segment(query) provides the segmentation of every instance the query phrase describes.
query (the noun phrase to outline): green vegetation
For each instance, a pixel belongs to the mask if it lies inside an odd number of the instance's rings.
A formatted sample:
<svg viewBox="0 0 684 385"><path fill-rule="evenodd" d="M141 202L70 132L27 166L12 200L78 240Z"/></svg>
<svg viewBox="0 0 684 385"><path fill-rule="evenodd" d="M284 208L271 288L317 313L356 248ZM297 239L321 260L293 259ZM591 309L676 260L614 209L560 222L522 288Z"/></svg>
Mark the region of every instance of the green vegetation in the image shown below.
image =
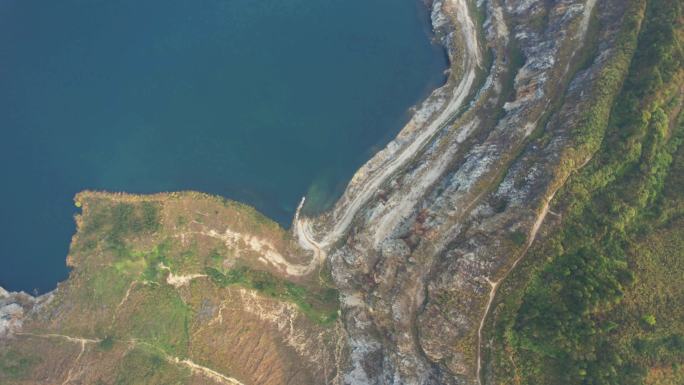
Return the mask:
<svg viewBox="0 0 684 385"><path fill-rule="evenodd" d="M314 291L302 286L277 277L265 271L255 270L242 266L223 272L209 266L205 271L215 284L221 287L232 285L240 285L257 291L272 298L289 301L297 305L304 314L315 322L325 325L330 324L337 319L339 306L337 290L327 287Z"/></svg>
<svg viewBox="0 0 684 385"><path fill-rule="evenodd" d="M642 317L642 320L644 324L650 327L655 327L657 322L655 316L649 314Z"/></svg>
<svg viewBox="0 0 684 385"><path fill-rule="evenodd" d="M124 240L129 237L150 234L160 229L160 204L152 202L129 203L119 202L113 204L109 201L94 199L89 205L89 211L80 230L80 236L86 239L90 239L94 236L107 234L105 241L107 246L118 250L124 247ZM87 245L94 246L90 241Z"/></svg>
<svg viewBox="0 0 684 385"><path fill-rule="evenodd" d="M182 246L174 240L173 235L162 231L160 221L162 205L158 202L127 200L122 201L88 196L82 201L85 209L77 242L73 251L77 258L87 258L88 263L80 264L79 275L86 277L81 303L86 304L94 314L99 311L102 315L97 321L64 331L74 335L91 335L100 339L97 348L103 352L112 350L118 338L125 340L131 339L155 352L148 359L153 361L158 354L180 357L187 357L190 341L190 326L195 316L193 308L181 296L177 289L165 284L165 277L170 271L180 275L189 272L196 273L205 270L215 284L221 287L239 285L256 291L268 297L294 303L308 318L321 325L333 324L339 313L338 292L325 283L311 283L306 286L293 283L266 272L244 267L222 270L206 266L222 268L227 250L221 245L205 251L195 240ZM274 225L250 208L248 213L255 218L257 227ZM224 200L224 204L245 211L247 207ZM98 259L102 259L102 264L93 269L92 265ZM80 244L90 242L89 248L83 248ZM127 306L120 306L125 296ZM124 376L116 383L126 383ZM117 311L110 315L107 311Z"/></svg>
<svg viewBox="0 0 684 385"><path fill-rule="evenodd" d="M170 363L158 352L151 350L138 348L132 350L125 355L119 366L114 384L117 385L158 384L179 385L188 383L191 375L190 370Z"/></svg>
<svg viewBox="0 0 684 385"><path fill-rule="evenodd" d="M679 271L680 278L673 277L670 284L682 290L684 269L670 258L684 258L684 250L675 248L674 254L640 252L640 243L656 236L658 244L666 244L683 235L681 222L676 226L670 209L672 200L682 201L682 190L667 195L673 159L684 137L682 123L675 118L679 114L682 55L677 32L681 11L679 3L665 0L651 0L648 5L640 32L638 6L634 7L621 37L619 53L597 83L599 97L578 127L579 143L578 154L599 150L593 160L558 196L566 212L561 230L535 252L536 266L518 274L518 289L505 300L496 325L495 336L503 348L494 355L500 380L514 378L522 384L597 384L625 385L642 383L649 368L684 364L682 312L672 308L681 304L671 300L681 295L666 288L650 295L645 294L644 284L657 285L666 273L653 274L656 265L666 264ZM612 95L616 94L628 64L629 72L614 105ZM638 35L638 47L630 63L632 49L630 43ZM662 309L662 301L669 302L670 309Z"/></svg>
<svg viewBox="0 0 684 385"><path fill-rule="evenodd" d="M101 350L105 351L109 351L113 348L114 344L114 338L110 335L111 336L107 336L101 340L98 344L98 346Z"/></svg>
<svg viewBox="0 0 684 385"><path fill-rule="evenodd" d="M602 142L612 107L623 83L624 76L628 71L636 46L640 23L642 18L643 6L641 0L632 0L627 8L627 13L623 21L621 31L616 44L615 52L610 61L601 72L598 78L593 84L592 91L595 95L592 99L588 109L578 123L574 134L577 141L573 149L576 155L570 158L574 164L583 162L585 154L592 154L598 149Z"/></svg>
<svg viewBox="0 0 684 385"><path fill-rule="evenodd" d="M128 315L121 315L115 329L117 335L128 335L134 338L148 343L158 348L162 351L175 356L186 356L188 347L189 339L188 323L192 317L192 310L183 301L172 287L166 286L158 286L154 287L142 287L142 300L138 306L140 310Z"/></svg>
<svg viewBox="0 0 684 385"><path fill-rule="evenodd" d="M123 244L118 248L113 265L118 274L124 277L133 278L138 278L144 282L153 283L160 283L164 275L161 266L163 265L168 267L172 264L172 260L168 256L171 252L171 242L167 240L157 245L150 249L141 251L133 250L127 244Z"/></svg>
<svg viewBox="0 0 684 385"><path fill-rule="evenodd" d="M518 246L521 246L525 244L527 237L523 232L519 231L515 231L510 235L512 242Z"/></svg>
<svg viewBox="0 0 684 385"><path fill-rule="evenodd" d="M130 280L125 276L121 275L119 271L114 267L107 266L88 273L90 278L87 282L86 290L83 292L82 303L89 304L94 307L99 307L106 304L111 305L118 303L126 291Z"/></svg>
<svg viewBox="0 0 684 385"><path fill-rule="evenodd" d="M9 350L4 352L0 352L0 381L4 378L9 379L20 379L25 377L31 367L40 362L40 358L32 356L28 356L16 350Z"/></svg>
<svg viewBox="0 0 684 385"><path fill-rule="evenodd" d="M167 266L171 264L169 258L167 258L170 248L170 242L163 242L153 248L150 252L142 253L142 258L145 262L145 269L142 271L141 276L144 281L161 283L162 273L160 270L160 266L165 265Z"/></svg>

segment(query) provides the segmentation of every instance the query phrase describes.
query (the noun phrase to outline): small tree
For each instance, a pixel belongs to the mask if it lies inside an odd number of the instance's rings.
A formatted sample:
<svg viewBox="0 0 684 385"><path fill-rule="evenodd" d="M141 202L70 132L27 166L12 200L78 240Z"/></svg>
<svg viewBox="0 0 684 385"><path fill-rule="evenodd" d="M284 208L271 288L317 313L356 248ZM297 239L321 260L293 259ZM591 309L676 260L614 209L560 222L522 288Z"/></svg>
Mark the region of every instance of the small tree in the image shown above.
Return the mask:
<svg viewBox="0 0 684 385"><path fill-rule="evenodd" d="M651 314L647 314L642 317L642 322L646 325L650 327L654 327L656 324L656 320L655 316Z"/></svg>

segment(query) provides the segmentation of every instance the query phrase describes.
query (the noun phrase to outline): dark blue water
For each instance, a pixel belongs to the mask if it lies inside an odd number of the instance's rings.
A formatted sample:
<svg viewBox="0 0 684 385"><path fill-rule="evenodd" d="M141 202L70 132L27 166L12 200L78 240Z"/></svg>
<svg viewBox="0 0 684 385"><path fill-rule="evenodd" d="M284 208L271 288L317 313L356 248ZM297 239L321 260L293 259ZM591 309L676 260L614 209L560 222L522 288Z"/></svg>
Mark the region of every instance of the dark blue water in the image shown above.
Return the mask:
<svg viewBox="0 0 684 385"><path fill-rule="evenodd" d="M442 82L446 61L441 48L431 45L427 12L417 0L0 0L0 168L3 184L0 195L0 286L16 290L47 292L68 275L64 260L74 228L72 195L85 188L142 193L192 189L225 196L251 205L288 227L300 197L308 193L311 210L321 210L335 200L355 170L397 133L408 117L407 110Z"/></svg>

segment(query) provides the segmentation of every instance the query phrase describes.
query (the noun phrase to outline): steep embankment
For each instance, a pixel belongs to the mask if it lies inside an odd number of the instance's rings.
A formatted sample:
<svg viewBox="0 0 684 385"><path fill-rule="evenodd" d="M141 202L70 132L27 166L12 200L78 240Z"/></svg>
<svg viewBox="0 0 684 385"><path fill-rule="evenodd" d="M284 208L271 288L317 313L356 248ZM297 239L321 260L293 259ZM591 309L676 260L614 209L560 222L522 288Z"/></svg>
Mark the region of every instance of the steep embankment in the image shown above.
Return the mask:
<svg viewBox="0 0 684 385"><path fill-rule="evenodd" d="M482 383L484 329L499 287L524 258L545 225L552 199L573 173L587 165L604 137L599 127L605 126L610 108L623 80L631 49L620 31L623 25L630 29L631 11L622 1L595 2L591 0L554 3L489 1L480 6L458 1L434 2L433 18L438 35L449 49L453 69L448 84L429 99L399 138L359 171L332 212L319 218L298 220L307 240L330 255L334 277L342 292L343 319L350 337L351 362L345 378L348 383L385 383L390 378L399 383ZM476 83L474 73L483 63L485 45L491 62L487 76ZM471 16L486 12L484 35L478 38ZM454 92L446 104L435 103L447 90ZM411 130L428 117L418 134ZM470 102L464 105L465 95L472 95Z"/></svg>
<svg viewBox="0 0 684 385"><path fill-rule="evenodd" d="M386 383L389 377L400 383L481 383L483 329L499 286L519 263L543 226L550 202L571 173L583 167L596 149L591 145L573 147L581 133L574 130L589 102L582 97L600 90L592 88L617 43L617 33L626 7L619 2L565 1L550 5L539 2L513 4L490 1L480 6L459 1L434 2L433 18L438 35L449 49L453 73L443 90L453 90L455 95L472 95L468 103L459 97L448 99L460 106L452 110L435 107L421 137L409 130L358 172L333 212L314 220L303 219L309 232L307 239L319 239L318 247L328 251L336 284L342 292L343 319L350 337L351 363L345 378L348 383ZM488 72L469 80L474 71L485 66L483 47L488 47ZM482 36L478 36L474 15L485 13ZM606 56L591 56L594 45L599 44ZM402 138L421 139L403 147ZM600 22L590 23L593 14Z"/></svg>
<svg viewBox="0 0 684 385"><path fill-rule="evenodd" d="M441 1L435 2L433 18L435 31L445 34L442 38L452 63L456 61L447 84L433 92L418 108L409 122L399 134L397 138L388 144L386 148L379 152L356 173L344 193L330 214L326 215L326 223L320 235L314 233L310 218L300 217L298 208L294 223L294 231L304 249L311 250L319 256L345 235L358 211L376 194L379 187L421 151L430 140L453 119L462 107L476 79L476 72L483 64L475 26L472 20L465 0L447 2L449 15L456 18L451 25L442 9ZM425 188L434 182L435 177L439 175L439 170L435 170L420 185ZM392 210L393 217L401 216L405 210ZM458 31L440 31L457 26ZM411 205L410 200L405 206ZM455 51L463 48L462 52Z"/></svg>
<svg viewBox="0 0 684 385"><path fill-rule="evenodd" d="M505 282L496 304L497 314L489 323L493 341L489 348L491 358L486 377L489 383L508 384L513 377L520 384L556 383L573 384L595 383L608 384L675 384L684 381L684 329L681 304L684 297L681 204L684 194L681 183L683 124L681 112L684 88L681 7L676 1L629 1L630 12L620 34L623 44L620 50L610 58L609 70L601 74L604 86L617 74L624 77L624 83L603 90L594 104L613 107L602 111L611 116L594 125L582 127L585 137L603 139L593 159L561 189L553 210L561 216L553 224L557 230L534 244L529 253L529 260Z"/></svg>
<svg viewBox="0 0 684 385"><path fill-rule="evenodd" d="M645 283L659 286L657 265L637 255L645 252L677 271L682 267L666 255L677 246L682 202L677 170L681 101L681 29L667 28L681 22L678 7L664 0L465 1L437 0L431 3L434 32L447 49L451 64L448 81L421 104L401 134L356 173L339 201L328 213L312 218L296 214L291 235L245 206L197 194L164 195L147 197L86 193L77 198L84 210L70 254L71 277L55 294L39 299L0 292L4 333L0 353L10 365L0 366L0 378L19 384L46 377L62 382L129 381L199 383L290 384L383 384L622 383L635 376L630 370L640 357L629 346L646 354L656 381L665 371L661 364L675 362L681 339L676 310L659 302L680 299L681 293L662 286L667 298L644 301L645 284L626 290L631 264L647 271ZM623 296L631 301L629 312L609 313ZM653 312L636 321L630 315L643 305ZM661 317L676 326L659 329ZM614 343L624 351L604 349ZM638 39L643 54L634 54ZM637 326L659 331L655 336Z"/></svg>

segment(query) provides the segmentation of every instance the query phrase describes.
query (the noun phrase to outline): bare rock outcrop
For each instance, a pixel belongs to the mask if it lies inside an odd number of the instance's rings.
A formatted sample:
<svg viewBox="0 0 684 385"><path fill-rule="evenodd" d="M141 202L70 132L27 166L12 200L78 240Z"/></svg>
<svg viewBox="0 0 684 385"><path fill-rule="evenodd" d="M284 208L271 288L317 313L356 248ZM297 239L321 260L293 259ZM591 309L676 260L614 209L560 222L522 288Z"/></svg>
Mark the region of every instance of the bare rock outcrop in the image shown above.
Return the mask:
<svg viewBox="0 0 684 385"><path fill-rule="evenodd" d="M44 305L50 302L54 296L54 292L52 292L36 297L30 295L24 292L9 292L0 286L0 339L9 338L17 333L21 332L25 317L31 313L37 311Z"/></svg>
<svg viewBox="0 0 684 385"><path fill-rule="evenodd" d="M566 151L574 145L573 127L582 113L585 95L592 92L592 79L599 73L615 44L615 30L620 24L625 5L618 1L566 0L551 3L538 1L519 2L491 0L475 4L458 0L434 1L432 15L435 32L448 51L452 66L448 83L429 97L399 136L357 173L333 211L314 220L312 239L321 239L332 266L333 276L342 293L343 319L349 336L350 362L343 381L348 384L479 384L482 364L483 326L498 285L518 263L537 236L554 222L546 218L555 192L592 154L587 151ZM487 13L480 36L471 16L479 12ZM589 49L596 41L602 54L592 57ZM592 34L588 36L592 16L598 18Z"/></svg>

